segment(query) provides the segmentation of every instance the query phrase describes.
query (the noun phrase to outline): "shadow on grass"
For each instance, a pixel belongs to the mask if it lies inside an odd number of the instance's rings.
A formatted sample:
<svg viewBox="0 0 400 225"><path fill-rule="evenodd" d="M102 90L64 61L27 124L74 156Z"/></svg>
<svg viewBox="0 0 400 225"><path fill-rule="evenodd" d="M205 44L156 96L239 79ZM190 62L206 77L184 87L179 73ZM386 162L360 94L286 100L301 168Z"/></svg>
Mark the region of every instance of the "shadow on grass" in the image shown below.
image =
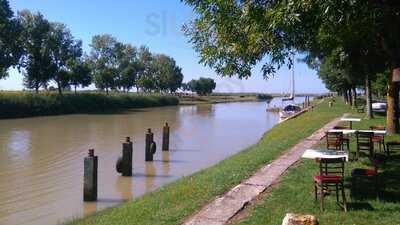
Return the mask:
<svg viewBox="0 0 400 225"><path fill-rule="evenodd" d="M348 210L355 211L362 210L373 211L374 209L371 204L370 204L366 202L351 202L347 204Z"/></svg>
<svg viewBox="0 0 400 225"><path fill-rule="evenodd" d="M352 201L357 201L353 203L361 204L365 204L365 202L356 202L359 201L366 201L375 199L381 202L400 203L400 155L386 157L386 161L380 165L378 172L378 180L377 185L378 191L375 190L375 184L373 178L361 178L357 179L356 184L351 183L351 178L348 179L350 185L355 185L353 190L351 194L352 198Z"/></svg>

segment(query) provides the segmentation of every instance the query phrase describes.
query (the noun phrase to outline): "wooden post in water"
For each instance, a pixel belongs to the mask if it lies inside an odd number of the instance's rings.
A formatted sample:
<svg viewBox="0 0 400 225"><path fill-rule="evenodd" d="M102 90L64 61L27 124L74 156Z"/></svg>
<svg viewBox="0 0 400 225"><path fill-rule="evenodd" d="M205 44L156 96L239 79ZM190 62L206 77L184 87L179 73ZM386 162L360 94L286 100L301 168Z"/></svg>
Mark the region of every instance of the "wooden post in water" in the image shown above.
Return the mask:
<svg viewBox="0 0 400 225"><path fill-rule="evenodd" d="M170 132L170 128L168 124L169 123L165 123L165 126L163 128L163 136L162 141L163 139L162 146L162 151L169 151L169 144Z"/></svg>
<svg viewBox="0 0 400 225"><path fill-rule="evenodd" d="M132 176L132 166L133 144L130 139L130 137L126 137L126 141L122 144L122 157L119 157L116 167L117 172L122 174L122 176Z"/></svg>
<svg viewBox="0 0 400 225"><path fill-rule="evenodd" d="M98 161L98 157L94 155L94 149L89 149L89 151L88 156L84 158L84 186L83 195L84 201L96 201L97 199L97 179Z"/></svg>
<svg viewBox="0 0 400 225"><path fill-rule="evenodd" d="M154 144L154 135L151 130L152 129L148 129L148 132L146 133L145 140L145 161L153 161L153 155L155 152L153 154L153 150L152 148Z"/></svg>

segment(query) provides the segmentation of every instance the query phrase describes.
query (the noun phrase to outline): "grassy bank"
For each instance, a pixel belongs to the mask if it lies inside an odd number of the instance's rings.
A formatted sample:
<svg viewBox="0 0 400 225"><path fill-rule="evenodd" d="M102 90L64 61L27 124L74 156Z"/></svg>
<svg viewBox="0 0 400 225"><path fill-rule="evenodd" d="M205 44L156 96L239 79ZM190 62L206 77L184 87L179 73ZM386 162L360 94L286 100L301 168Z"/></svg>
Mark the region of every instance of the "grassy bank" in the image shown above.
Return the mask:
<svg viewBox="0 0 400 225"><path fill-rule="evenodd" d="M38 94L18 92L5 92L0 94L0 118L12 118L38 116L67 114L80 113L99 113L110 112L118 110L123 110L131 108L137 108L161 106L172 105L177 105L179 102L176 97L156 95L122 94L113 94L107 95L100 93L81 93L77 94L67 93L62 96L52 93L42 93Z"/></svg>
<svg viewBox="0 0 400 225"><path fill-rule="evenodd" d="M350 198L350 173L353 168L369 168L371 165L368 159L365 157L356 162L349 162L345 164L346 171L345 180L346 192L348 203L348 212L344 213L336 203L335 195L326 197L324 213L319 210L319 201L314 201L312 177L318 173L318 164L312 160L303 160L295 167L289 170L283 178L278 186L268 193L257 203L251 207L249 216L242 221L237 221L237 224L269 224L273 225L282 223L283 216L289 212L303 214L311 214L316 215L321 224L337 225L348 224L360 225L365 224L371 225L376 224L395 225L400 224L400 151L392 154L387 160L385 165L380 168L380 186L385 187L380 194L380 201L377 201L370 183L365 183L359 186L359 194L353 199ZM359 123L353 123L354 129L368 129L370 125L380 124L385 125L385 118L382 116L378 116L372 120L363 120ZM400 140L400 135L386 136L384 141L396 140ZM356 148L354 137L350 149L354 152ZM322 147L326 145L323 140L317 147ZM356 114L354 115L363 118L363 114Z"/></svg>
<svg viewBox="0 0 400 225"><path fill-rule="evenodd" d="M184 95L179 97L180 103L182 105L186 105L207 104L224 103L235 102L242 102L255 101L259 101L261 100L257 98L257 94L245 94L247 93L238 94L234 93L230 94L221 94L215 93L210 95L204 96L200 96L189 94L191 95Z"/></svg>
<svg viewBox="0 0 400 225"><path fill-rule="evenodd" d="M186 218L198 210L205 204L215 198L215 197L224 193L244 179L248 177L256 170L263 165L273 160L285 150L294 145L302 139L308 136L328 122L337 117L342 115L348 108L338 101L334 110L328 107L326 101L316 107L313 111L308 112L292 120L279 124L265 134L261 140L256 144L243 151L224 160L212 167L205 169L194 174L162 187L153 192L144 195L134 200L113 208L107 209L91 216L73 221L68 224L83 224L127 224L131 225L138 224L142 225L179 224Z"/></svg>

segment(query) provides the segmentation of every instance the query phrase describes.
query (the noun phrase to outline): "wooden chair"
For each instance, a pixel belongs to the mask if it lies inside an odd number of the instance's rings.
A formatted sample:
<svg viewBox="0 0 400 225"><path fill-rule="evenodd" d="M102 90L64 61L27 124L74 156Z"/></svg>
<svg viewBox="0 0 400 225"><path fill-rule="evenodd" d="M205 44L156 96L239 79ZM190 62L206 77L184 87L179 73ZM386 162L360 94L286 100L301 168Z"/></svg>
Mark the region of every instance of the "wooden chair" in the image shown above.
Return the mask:
<svg viewBox="0 0 400 225"><path fill-rule="evenodd" d="M385 153L386 151L384 136L386 135L382 134L374 134L372 138L373 145L378 144L380 153L382 150L382 145ZM369 129L374 130L386 130L386 127L381 125L374 125L369 127L371 128Z"/></svg>
<svg viewBox="0 0 400 225"><path fill-rule="evenodd" d="M390 142L386 142L386 155L389 156L390 156L390 152L393 150L399 150L400 148L400 141L388 141Z"/></svg>
<svg viewBox="0 0 400 225"><path fill-rule="evenodd" d="M324 202L325 194L335 190L336 196L336 200L339 205L347 212L347 206L345 193L344 188L344 164L347 158L343 157L339 158L328 159L326 158L318 159L319 163L319 168L320 172L319 175L313 177L314 183L315 200L318 201L318 189L320 194L320 208L322 212L324 209ZM339 191L341 192L342 198L342 204L340 204L339 199Z"/></svg>
<svg viewBox="0 0 400 225"><path fill-rule="evenodd" d="M350 137L347 135L343 135L342 140L342 149L344 149L344 145L346 145L348 152L350 149ZM350 129L349 127L345 126L335 126L333 129L345 130Z"/></svg>
<svg viewBox="0 0 400 225"><path fill-rule="evenodd" d="M374 151L372 139L373 135L373 132L362 132L358 131L357 133L356 131L356 139L357 145L356 156L356 160L358 160L361 151L365 151L369 153L370 156L372 156Z"/></svg>
<svg viewBox="0 0 400 225"><path fill-rule="evenodd" d="M341 132L327 132L325 133L326 141L326 148L329 150L342 150L343 148L343 133Z"/></svg>

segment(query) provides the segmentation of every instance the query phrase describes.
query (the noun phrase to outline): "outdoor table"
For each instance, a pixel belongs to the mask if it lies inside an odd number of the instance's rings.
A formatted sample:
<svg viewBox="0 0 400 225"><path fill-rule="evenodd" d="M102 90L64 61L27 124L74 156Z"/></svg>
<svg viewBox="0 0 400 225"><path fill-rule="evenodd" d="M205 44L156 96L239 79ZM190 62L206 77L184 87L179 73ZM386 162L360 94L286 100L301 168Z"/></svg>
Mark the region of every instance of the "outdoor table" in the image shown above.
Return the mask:
<svg viewBox="0 0 400 225"><path fill-rule="evenodd" d="M379 135L384 135L388 132L385 130L354 130L348 129L350 130L346 129L330 129L329 132L340 132L346 135L347 134L355 134L357 132L369 132Z"/></svg>
<svg viewBox="0 0 400 225"><path fill-rule="evenodd" d="M349 122L349 126L351 130L352 128L352 122L359 122L362 120L359 118L342 118L339 120L344 121L348 121Z"/></svg>
<svg viewBox="0 0 400 225"><path fill-rule="evenodd" d="M326 150L310 149L308 149L303 153L302 158L309 159L325 158L332 159L337 158L341 158L345 157L347 162L349 158L349 157L348 153L344 151Z"/></svg>

